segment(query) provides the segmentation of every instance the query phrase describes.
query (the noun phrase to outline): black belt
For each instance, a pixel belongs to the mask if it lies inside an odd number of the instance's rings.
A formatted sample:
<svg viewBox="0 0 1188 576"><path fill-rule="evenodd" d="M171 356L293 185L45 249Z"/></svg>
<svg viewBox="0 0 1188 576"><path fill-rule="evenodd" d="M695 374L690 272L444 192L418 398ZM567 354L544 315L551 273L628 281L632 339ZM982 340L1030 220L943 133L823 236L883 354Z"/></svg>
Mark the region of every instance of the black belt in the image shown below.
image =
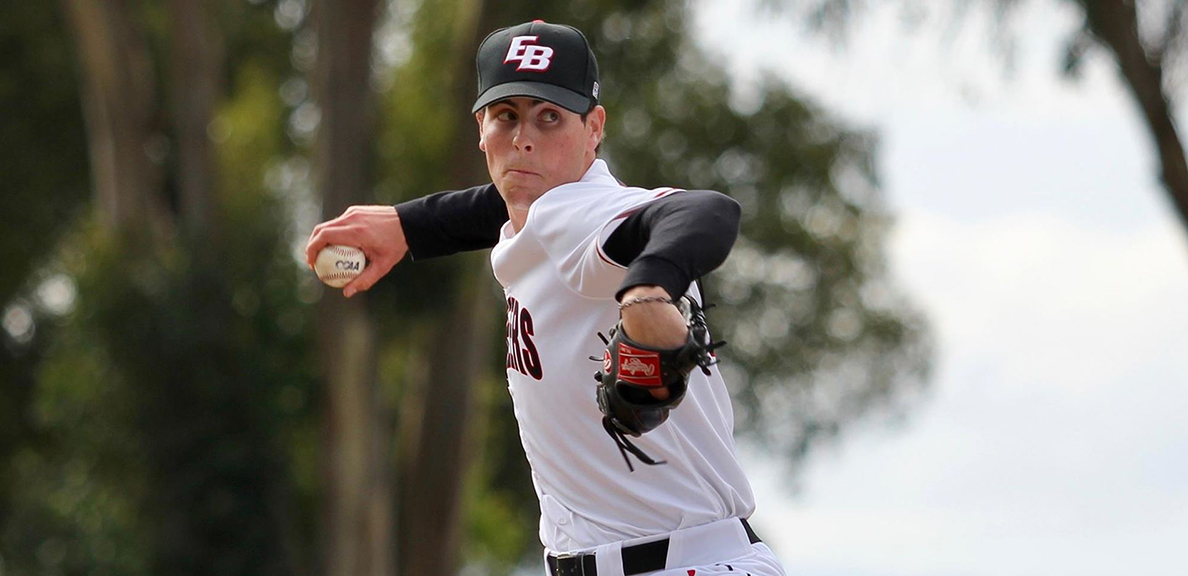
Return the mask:
<svg viewBox="0 0 1188 576"><path fill-rule="evenodd" d="M625 576L665 569L669 544L669 538L621 548L623 571ZM548 555L547 562L552 576L597 576L595 553L576 554ZM745 519L740 519L751 544L762 542Z"/></svg>

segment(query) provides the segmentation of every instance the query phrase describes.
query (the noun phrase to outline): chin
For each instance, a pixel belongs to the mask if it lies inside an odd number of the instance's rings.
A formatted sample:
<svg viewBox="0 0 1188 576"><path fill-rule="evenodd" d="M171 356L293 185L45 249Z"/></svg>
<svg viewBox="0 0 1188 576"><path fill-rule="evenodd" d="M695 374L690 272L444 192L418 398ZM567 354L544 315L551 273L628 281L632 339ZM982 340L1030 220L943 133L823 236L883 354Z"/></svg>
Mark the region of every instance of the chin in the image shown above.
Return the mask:
<svg viewBox="0 0 1188 576"><path fill-rule="evenodd" d="M507 185L507 188L499 187L501 193L506 203L510 206L519 206L526 207L542 195L547 190L539 187L529 187L517 185Z"/></svg>

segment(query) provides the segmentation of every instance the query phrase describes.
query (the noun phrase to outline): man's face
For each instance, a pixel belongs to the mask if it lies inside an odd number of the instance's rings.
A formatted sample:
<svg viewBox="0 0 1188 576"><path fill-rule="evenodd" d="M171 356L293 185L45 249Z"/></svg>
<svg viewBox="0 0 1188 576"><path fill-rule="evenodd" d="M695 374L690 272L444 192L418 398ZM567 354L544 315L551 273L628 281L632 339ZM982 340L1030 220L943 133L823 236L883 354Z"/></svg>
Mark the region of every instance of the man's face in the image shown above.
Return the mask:
<svg viewBox="0 0 1188 576"><path fill-rule="evenodd" d="M511 209L525 209L547 191L562 184L578 181L596 157L595 149L601 140L605 113L601 106L594 107L584 123L579 115L552 103L528 98L518 97L496 102L475 114L479 124L480 137L479 148L485 152L490 177Z"/></svg>

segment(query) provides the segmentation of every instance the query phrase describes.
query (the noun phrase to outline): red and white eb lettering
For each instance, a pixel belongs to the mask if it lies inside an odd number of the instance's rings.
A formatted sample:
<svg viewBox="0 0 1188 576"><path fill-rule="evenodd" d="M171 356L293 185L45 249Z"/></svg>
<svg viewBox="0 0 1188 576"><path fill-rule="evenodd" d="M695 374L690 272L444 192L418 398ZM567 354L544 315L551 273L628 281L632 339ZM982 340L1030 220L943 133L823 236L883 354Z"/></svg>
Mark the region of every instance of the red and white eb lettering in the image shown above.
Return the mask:
<svg viewBox="0 0 1188 576"><path fill-rule="evenodd" d="M538 36L518 36L513 38L504 62L505 64L515 61L519 61L516 71L531 71L542 72L548 70L554 50L550 47L537 45Z"/></svg>

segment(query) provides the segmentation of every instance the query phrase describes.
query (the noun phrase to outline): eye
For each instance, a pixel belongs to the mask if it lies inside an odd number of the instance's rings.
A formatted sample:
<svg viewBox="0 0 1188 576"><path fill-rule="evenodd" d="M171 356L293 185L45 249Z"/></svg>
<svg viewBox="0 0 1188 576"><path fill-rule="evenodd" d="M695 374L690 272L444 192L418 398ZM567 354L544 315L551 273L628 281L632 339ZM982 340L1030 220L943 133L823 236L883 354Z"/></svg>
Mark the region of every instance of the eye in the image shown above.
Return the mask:
<svg viewBox="0 0 1188 576"><path fill-rule="evenodd" d="M495 116L497 120L505 122L514 121L516 117L514 111L509 108L504 108L497 111Z"/></svg>
<svg viewBox="0 0 1188 576"><path fill-rule="evenodd" d="M556 122L560 120L560 115L557 111L553 110L544 110L540 116L542 121L551 123Z"/></svg>

